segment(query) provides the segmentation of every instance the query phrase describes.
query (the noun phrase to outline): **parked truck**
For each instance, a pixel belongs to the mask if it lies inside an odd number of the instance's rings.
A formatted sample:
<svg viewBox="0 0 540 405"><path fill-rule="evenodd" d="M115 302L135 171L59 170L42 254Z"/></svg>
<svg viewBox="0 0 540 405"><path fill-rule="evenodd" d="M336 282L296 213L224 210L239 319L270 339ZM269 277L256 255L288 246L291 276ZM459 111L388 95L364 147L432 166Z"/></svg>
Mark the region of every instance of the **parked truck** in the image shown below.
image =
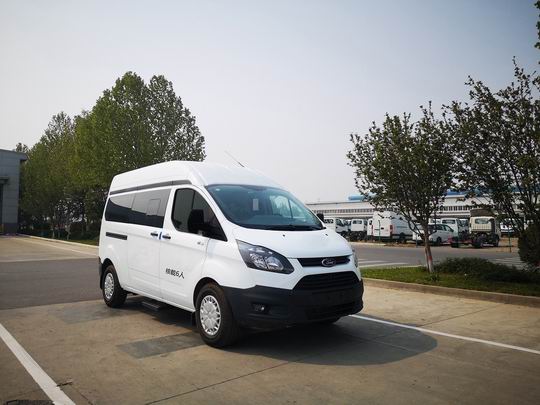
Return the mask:
<svg viewBox="0 0 540 405"><path fill-rule="evenodd" d="M476 248L480 248L487 244L497 247L501 238L501 228L499 222L495 216L487 215L476 215L472 209L471 211L471 217L469 221L469 231L461 237L454 237L452 243L452 247L457 247L461 244L470 244Z"/></svg>
<svg viewBox="0 0 540 405"><path fill-rule="evenodd" d="M362 240L366 238L368 226L368 219L355 218L351 220L349 235L349 239L352 241Z"/></svg>
<svg viewBox="0 0 540 405"><path fill-rule="evenodd" d="M374 211L372 219L372 238L376 240L392 240L404 243L412 238L413 231L411 229L406 219L398 213L391 211Z"/></svg>

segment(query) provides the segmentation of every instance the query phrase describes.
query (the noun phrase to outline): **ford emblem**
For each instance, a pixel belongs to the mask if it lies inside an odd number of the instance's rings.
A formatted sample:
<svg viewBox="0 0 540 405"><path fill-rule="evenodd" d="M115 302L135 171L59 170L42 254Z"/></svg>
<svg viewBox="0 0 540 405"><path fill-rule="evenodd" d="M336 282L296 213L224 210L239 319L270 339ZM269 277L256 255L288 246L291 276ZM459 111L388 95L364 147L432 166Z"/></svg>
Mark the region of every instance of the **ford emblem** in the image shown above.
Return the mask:
<svg viewBox="0 0 540 405"><path fill-rule="evenodd" d="M327 267L332 267L336 265L336 260L333 258L326 258L321 261L322 266Z"/></svg>

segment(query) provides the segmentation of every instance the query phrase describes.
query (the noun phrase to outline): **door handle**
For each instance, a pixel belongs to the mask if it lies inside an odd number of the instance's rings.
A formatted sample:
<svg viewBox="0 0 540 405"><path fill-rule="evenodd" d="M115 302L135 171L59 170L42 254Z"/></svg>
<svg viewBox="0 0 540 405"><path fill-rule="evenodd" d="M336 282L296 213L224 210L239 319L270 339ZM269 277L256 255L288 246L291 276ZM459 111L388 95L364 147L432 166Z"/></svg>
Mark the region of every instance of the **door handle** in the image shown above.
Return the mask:
<svg viewBox="0 0 540 405"><path fill-rule="evenodd" d="M153 236L155 237L159 236L159 233L155 231L150 233L152 237Z"/></svg>
<svg viewBox="0 0 540 405"><path fill-rule="evenodd" d="M168 234L163 234L162 237L164 239L170 240L171 238L172 237Z"/></svg>

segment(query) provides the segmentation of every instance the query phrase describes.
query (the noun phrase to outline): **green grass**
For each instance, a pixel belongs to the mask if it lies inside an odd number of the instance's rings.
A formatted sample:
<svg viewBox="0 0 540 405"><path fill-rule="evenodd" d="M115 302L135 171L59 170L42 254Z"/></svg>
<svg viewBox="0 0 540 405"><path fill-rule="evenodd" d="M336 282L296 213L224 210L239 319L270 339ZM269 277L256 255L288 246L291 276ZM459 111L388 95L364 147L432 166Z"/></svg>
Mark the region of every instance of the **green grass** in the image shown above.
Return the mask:
<svg viewBox="0 0 540 405"><path fill-rule="evenodd" d="M424 267L409 267L407 268L371 268L362 270L362 276L368 278L380 279L437 286L504 293L533 296L540 296L540 283L536 281L532 282L517 282L489 281L470 274L460 274L438 273L438 280L434 281Z"/></svg>

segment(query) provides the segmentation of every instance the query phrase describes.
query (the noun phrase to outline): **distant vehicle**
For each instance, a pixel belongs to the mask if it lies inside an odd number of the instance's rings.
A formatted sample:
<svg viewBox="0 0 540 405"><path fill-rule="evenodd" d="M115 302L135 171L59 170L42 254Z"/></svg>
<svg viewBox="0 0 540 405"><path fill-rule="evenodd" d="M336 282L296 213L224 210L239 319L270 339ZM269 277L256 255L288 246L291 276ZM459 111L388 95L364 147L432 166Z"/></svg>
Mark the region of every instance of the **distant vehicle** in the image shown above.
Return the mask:
<svg viewBox="0 0 540 405"><path fill-rule="evenodd" d="M445 224L441 224L437 223L428 225L429 235L429 242L439 246L445 243L451 243L454 236L454 230L449 226ZM418 241L423 242L423 231L420 227L418 233L414 231L412 237L413 241Z"/></svg>
<svg viewBox="0 0 540 405"><path fill-rule="evenodd" d="M367 224L365 240L371 240L373 237L373 218L369 218Z"/></svg>
<svg viewBox="0 0 540 405"><path fill-rule="evenodd" d="M325 217L324 222L327 228L328 228L343 236L345 236L348 232L348 227L344 220L340 218L330 217Z"/></svg>
<svg viewBox="0 0 540 405"><path fill-rule="evenodd" d="M501 235L511 236L515 235L516 232L511 220L507 218L501 220L500 225L501 231Z"/></svg>
<svg viewBox="0 0 540 405"><path fill-rule="evenodd" d="M357 240L361 240L366 238L368 225L368 219L355 218L351 220L351 223L349 233L349 237L351 241Z"/></svg>
<svg viewBox="0 0 540 405"><path fill-rule="evenodd" d="M403 243L412 238L413 231L410 228L407 220L401 215L392 211L375 211L372 218L372 239L389 240L394 240Z"/></svg>
<svg viewBox="0 0 540 405"><path fill-rule="evenodd" d="M429 222L429 224L434 224L434 223L447 225L451 228L453 232L453 236L457 236L462 235L468 233L469 229L469 222L467 219L457 218L437 218L436 220L432 218Z"/></svg>
<svg viewBox="0 0 540 405"><path fill-rule="evenodd" d="M472 216L469 221L469 232L460 239L454 238L452 246L457 247L458 243L469 244L476 248L480 248L487 244L497 247L502 235L500 225L498 221L494 216L481 216Z"/></svg>

